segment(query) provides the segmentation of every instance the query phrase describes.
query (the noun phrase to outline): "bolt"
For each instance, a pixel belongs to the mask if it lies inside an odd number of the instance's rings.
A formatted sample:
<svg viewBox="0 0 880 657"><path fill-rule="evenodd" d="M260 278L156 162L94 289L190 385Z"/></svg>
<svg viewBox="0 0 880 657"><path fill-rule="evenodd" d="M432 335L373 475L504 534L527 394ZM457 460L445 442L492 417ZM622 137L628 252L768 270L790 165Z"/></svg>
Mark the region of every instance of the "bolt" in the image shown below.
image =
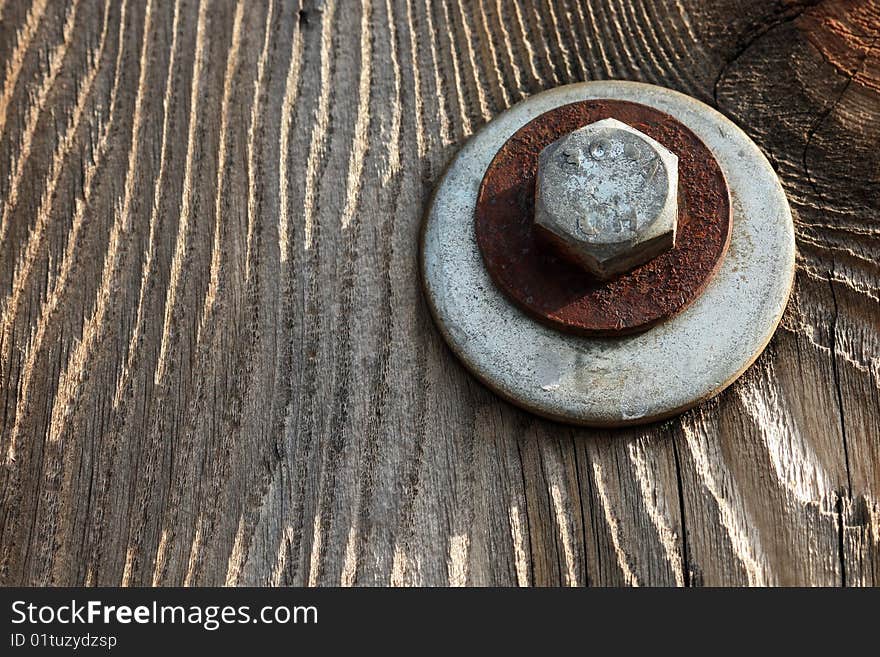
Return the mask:
<svg viewBox="0 0 880 657"><path fill-rule="evenodd" d="M562 253L601 280L607 280L647 262L675 245L677 221L678 157L655 140L622 122L609 118L588 125L566 135L544 148L540 155L536 186L535 223L544 237L559 247Z"/></svg>

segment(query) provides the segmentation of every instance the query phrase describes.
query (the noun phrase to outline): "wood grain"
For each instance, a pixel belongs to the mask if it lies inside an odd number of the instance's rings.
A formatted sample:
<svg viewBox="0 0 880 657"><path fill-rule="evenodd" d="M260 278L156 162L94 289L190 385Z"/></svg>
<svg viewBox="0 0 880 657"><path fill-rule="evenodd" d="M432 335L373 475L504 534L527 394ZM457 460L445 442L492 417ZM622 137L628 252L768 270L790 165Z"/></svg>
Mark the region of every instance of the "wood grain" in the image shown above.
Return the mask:
<svg viewBox="0 0 880 657"><path fill-rule="evenodd" d="M370 585L880 585L880 9L880 2L523 0L336 0L316 1L154 0L0 1L0 423L0 584ZM796 289L780 329L764 356L722 396L670 422L637 429L599 432L545 422L499 400L465 373L433 327L418 285L416 245L422 210L440 172L466 138L513 102L558 83L621 77L670 86L710 103L744 127L778 169L795 213L799 252Z"/></svg>

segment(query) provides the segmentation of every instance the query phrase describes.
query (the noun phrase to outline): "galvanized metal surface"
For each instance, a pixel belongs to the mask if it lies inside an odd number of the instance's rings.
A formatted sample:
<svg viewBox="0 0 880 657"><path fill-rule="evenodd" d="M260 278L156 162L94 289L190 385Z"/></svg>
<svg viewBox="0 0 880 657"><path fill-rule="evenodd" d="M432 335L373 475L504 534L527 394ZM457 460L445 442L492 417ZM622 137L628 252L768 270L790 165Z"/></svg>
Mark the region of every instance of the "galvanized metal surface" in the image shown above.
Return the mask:
<svg viewBox="0 0 880 657"><path fill-rule="evenodd" d="M738 377L761 353L775 330L790 294L794 273L794 235L790 209L777 177L756 145L735 124L704 104L672 90L633 82L605 81L564 86L533 96L493 120L465 145L445 173L436 190L423 226L421 250L423 282L431 310L445 339L467 367L488 386L516 404L547 417L580 424L612 426L643 423L668 417L718 393ZM618 338L585 338L562 333L532 320L509 302L490 280L476 242L472 220L481 179L496 152L524 124L550 109L583 100L610 98L642 103L673 115L697 135L714 153L727 179L733 204L733 228L729 252L719 271L700 298L683 313L642 334Z"/></svg>
<svg viewBox="0 0 880 657"><path fill-rule="evenodd" d="M644 263L674 246L678 211L678 157L647 135L613 118L606 118L592 123L565 135L543 149L540 154L535 189L535 223L537 228L545 231L571 259L597 278L607 280Z"/></svg>
<svg viewBox="0 0 880 657"><path fill-rule="evenodd" d="M583 336L622 335L642 331L679 313L697 298L719 267L729 244L731 221L731 202L722 170L706 145L689 129L667 113L636 103L605 99L578 102L555 108L526 123L499 149L483 177L475 208L475 235L491 280L517 305L529 315L555 328ZM539 231L535 224L535 187L540 156L548 146L579 127L599 121L616 115L678 156L678 207L676 247L615 278L602 282L563 255L566 245L548 237L550 231Z"/></svg>

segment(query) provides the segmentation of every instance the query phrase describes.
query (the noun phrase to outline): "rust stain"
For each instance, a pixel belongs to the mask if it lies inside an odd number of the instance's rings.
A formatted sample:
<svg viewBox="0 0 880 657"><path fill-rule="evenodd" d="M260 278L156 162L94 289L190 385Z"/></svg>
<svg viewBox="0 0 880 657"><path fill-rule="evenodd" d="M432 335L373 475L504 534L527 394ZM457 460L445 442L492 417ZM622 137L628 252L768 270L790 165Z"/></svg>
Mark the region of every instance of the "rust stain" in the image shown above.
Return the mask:
<svg viewBox="0 0 880 657"><path fill-rule="evenodd" d="M682 311L699 296L721 264L729 244L731 228L731 206L727 185L720 167L707 147L689 129L667 114L639 104L612 100L594 100L562 106L538 117L515 133L496 154L482 181L475 213L476 237L488 271L495 284L523 311L554 328L581 335L620 335L642 331ZM595 280L541 239L533 224L534 190L538 156L544 147L570 131L605 118L619 119L653 138L679 157L679 218L676 247L645 264L610 281Z"/></svg>

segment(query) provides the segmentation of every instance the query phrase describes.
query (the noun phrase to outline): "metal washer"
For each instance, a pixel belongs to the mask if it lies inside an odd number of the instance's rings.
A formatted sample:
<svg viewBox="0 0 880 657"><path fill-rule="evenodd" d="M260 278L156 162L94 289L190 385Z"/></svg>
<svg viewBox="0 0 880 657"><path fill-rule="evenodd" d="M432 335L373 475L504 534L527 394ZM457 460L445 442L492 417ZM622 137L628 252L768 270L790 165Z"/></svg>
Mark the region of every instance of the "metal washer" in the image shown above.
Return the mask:
<svg viewBox="0 0 880 657"><path fill-rule="evenodd" d="M570 104L548 111L519 129L494 157L482 181L475 208L475 234L487 272L497 287L515 304L531 316L554 329L587 337L614 336L641 332L674 316L696 300L717 272L729 245L732 215L729 191L719 164L703 142L672 116L645 105L605 99ZM611 116L653 138L678 157L678 236L675 248L610 281L599 281L584 273L584 269L561 258L557 247L548 247L535 228L535 190L538 159L545 146L576 129Z"/></svg>
<svg viewBox="0 0 880 657"><path fill-rule="evenodd" d="M791 212L777 176L757 146L732 121L692 97L664 88L635 82L603 81L562 86L533 96L495 118L465 144L439 182L425 218L421 239L421 266L424 289L434 318L448 344L472 373L495 392L523 408L549 418L582 425L617 426L646 423L673 416L722 391L744 372L765 348L782 316L794 279L795 245ZM589 338L565 334L538 323L521 312L496 288L486 272L474 233L474 212L480 183L494 155L518 129L544 112L577 101L606 98L642 103L672 115L695 133L711 149L728 182L734 210L730 249L719 271L700 298L683 313L643 333L618 338Z"/></svg>

